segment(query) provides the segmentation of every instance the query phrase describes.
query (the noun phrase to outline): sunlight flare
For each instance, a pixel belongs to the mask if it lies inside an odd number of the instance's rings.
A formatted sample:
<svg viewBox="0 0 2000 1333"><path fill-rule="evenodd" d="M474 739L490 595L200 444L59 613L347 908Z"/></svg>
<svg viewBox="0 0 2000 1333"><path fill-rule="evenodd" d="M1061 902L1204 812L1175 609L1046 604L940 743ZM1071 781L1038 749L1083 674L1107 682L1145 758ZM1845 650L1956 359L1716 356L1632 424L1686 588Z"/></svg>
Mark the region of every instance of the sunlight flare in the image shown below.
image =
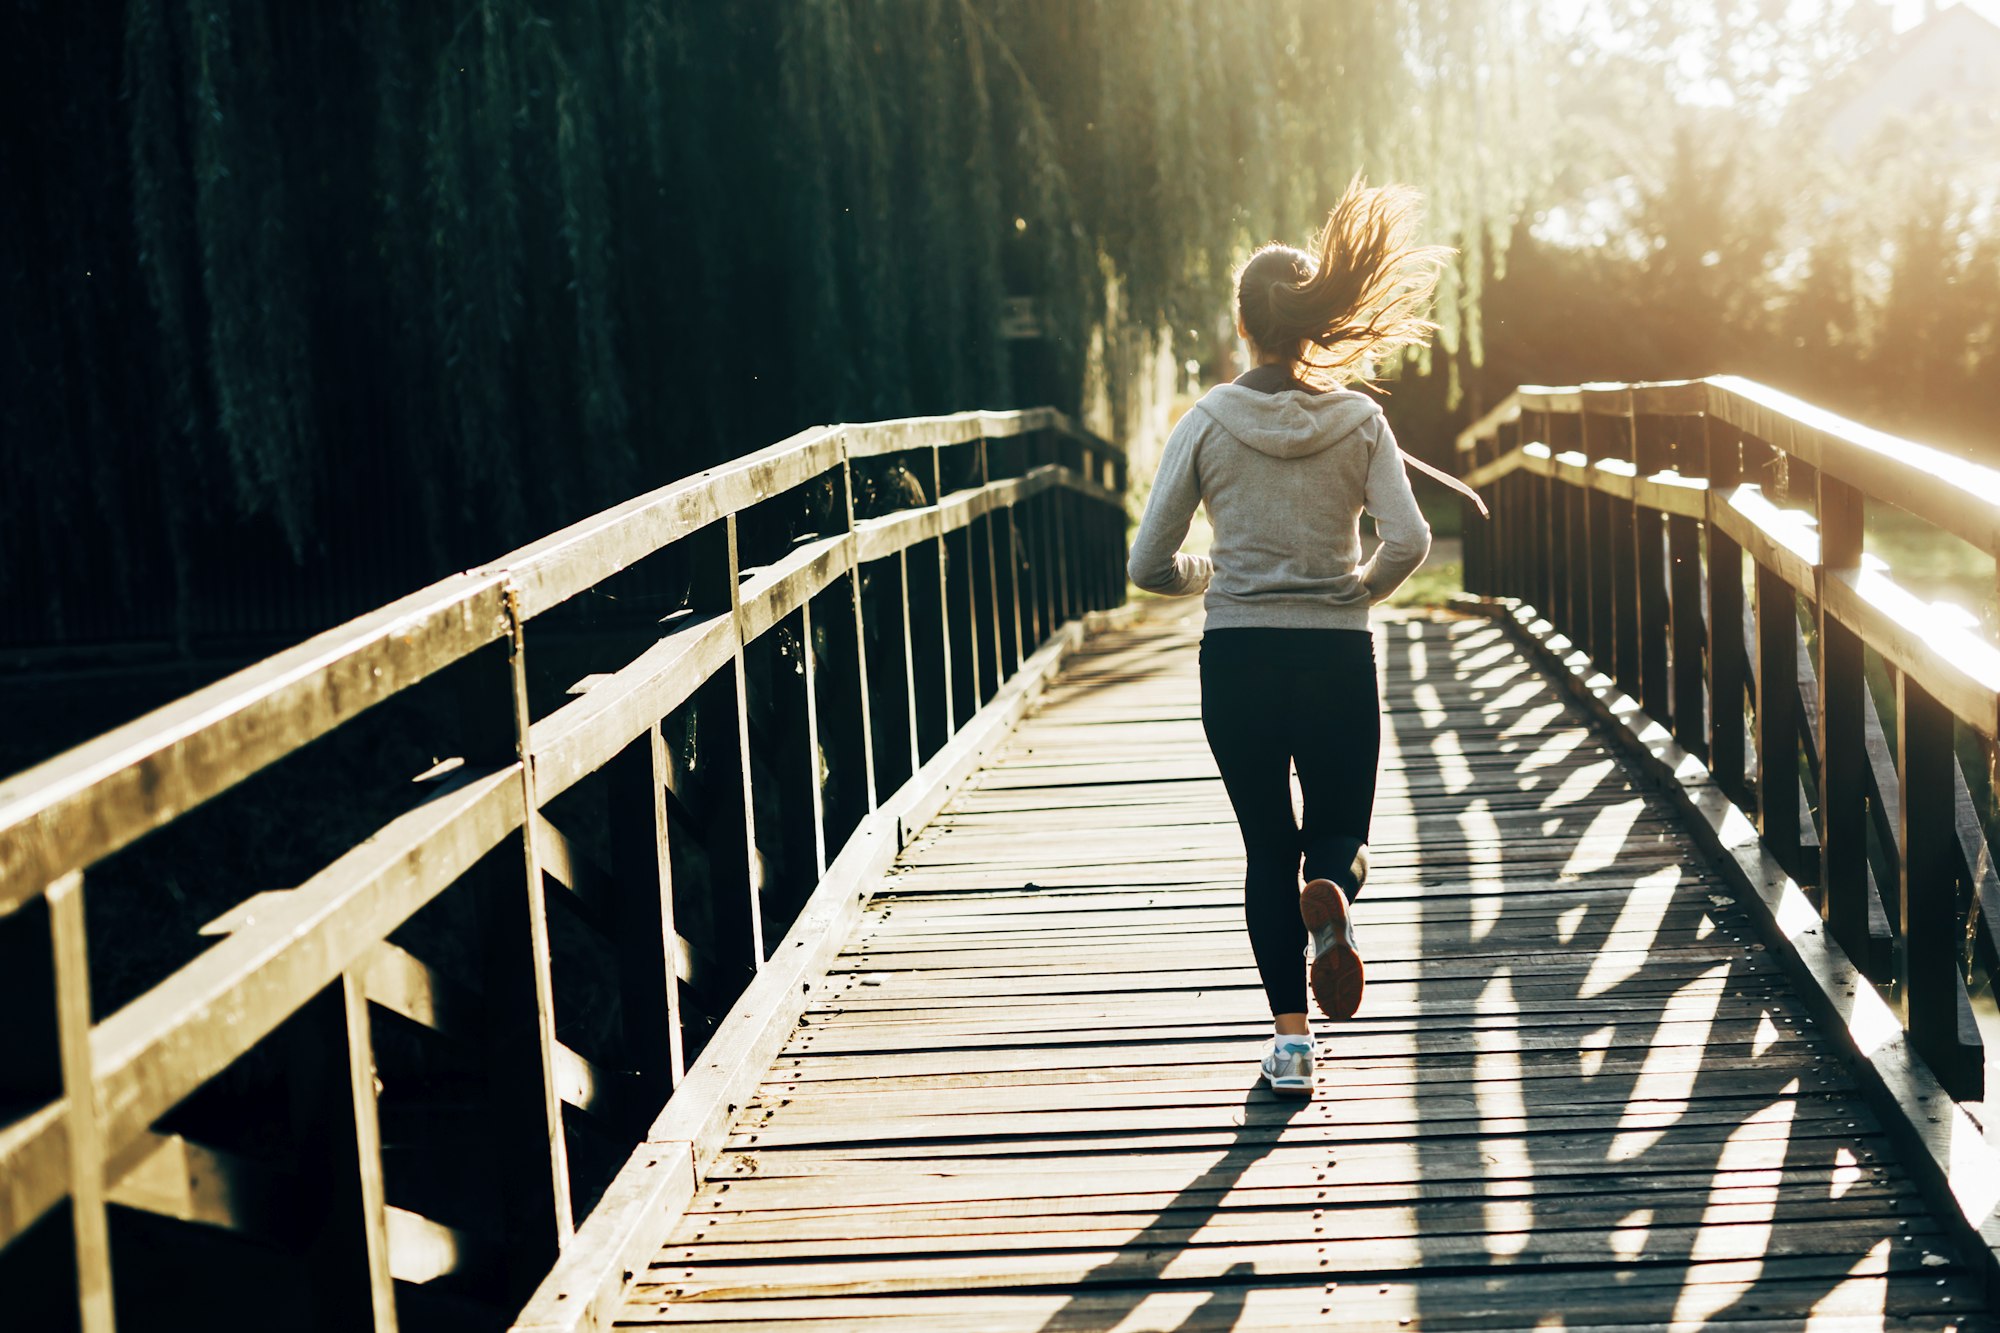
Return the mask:
<svg viewBox="0 0 2000 1333"><path fill-rule="evenodd" d="M1592 794L1603 780L1613 775L1617 768L1617 762L1609 758L1584 765L1568 774L1542 802L1540 808L1546 809L1578 802Z"/></svg>
<svg viewBox="0 0 2000 1333"><path fill-rule="evenodd" d="M1671 892L1643 893L1645 889L1671 890L1679 881L1682 871L1675 865L1637 878L1610 930L1610 936L1645 936L1644 942L1620 939L1620 951L1611 951L1611 940L1600 946L1577 994L1582 1000L1604 993L1642 972L1651 955L1648 951L1655 943L1673 900Z"/></svg>
<svg viewBox="0 0 2000 1333"><path fill-rule="evenodd" d="M1831 1178L1830 1197L1838 1200L1863 1179L1863 1172L1858 1159L1849 1147L1842 1145L1835 1150L1835 1165Z"/></svg>
<svg viewBox="0 0 2000 1333"><path fill-rule="evenodd" d="M1640 1103L1636 1091L1622 1112L1619 1129L1606 1156L1613 1162L1634 1159L1668 1134L1668 1128L1634 1126L1635 1119L1657 1115L1660 1103L1678 1105L1684 1113L1699 1076L1699 1067L1688 1067L1678 1053L1686 1048L1650 1045L1636 1082L1646 1088L1646 1103ZM1704 1046L1725 992L1720 986L1699 984L1713 979L1718 982L1728 974L1728 964L1719 964L1698 976L1694 990L1677 990L1660 1012L1659 1023L1696 1024L1690 1044Z"/></svg>
<svg viewBox="0 0 2000 1333"><path fill-rule="evenodd" d="M1473 783L1473 774L1455 731L1443 730L1433 734L1429 744L1447 793L1454 794L1467 790Z"/></svg>
<svg viewBox="0 0 2000 1333"><path fill-rule="evenodd" d="M1511 1122L1526 1126L1528 1115L1521 1087L1522 1073L1517 1026L1476 1032L1475 1074L1480 1119L1484 1122ZM1522 1253L1529 1241L1533 1218L1532 1197L1489 1198L1482 1204L1489 1252L1498 1259ZM1525 1139L1519 1136L1482 1137L1479 1148L1491 1167L1518 1168L1525 1179L1532 1174L1532 1158ZM1518 1015L1518 1007L1508 969L1502 968L1483 989L1477 1005L1482 1013L1493 1015Z"/></svg>
<svg viewBox="0 0 2000 1333"><path fill-rule="evenodd" d="M1761 1256L1770 1244L1776 1200L1755 1207L1755 1220L1724 1221L1740 1211L1718 1197L1728 1172L1768 1165L1775 1155L1781 1162L1795 1118L1799 1081L1793 1078L1780 1091L1780 1099L1755 1112L1725 1141L1717 1162L1714 1186L1686 1262L1740 1261L1751 1250ZM1730 1307L1741 1293L1741 1285L1717 1282L1684 1286L1672 1314L1673 1323L1703 1324ZM1760 1275L1764 1264L1761 1257L1749 1263L1754 1276ZM1775 1139L1769 1136L1773 1127L1778 1131Z"/></svg>
<svg viewBox="0 0 2000 1333"><path fill-rule="evenodd" d="M1654 1215L1653 1209L1641 1208L1626 1214L1608 1236L1610 1248L1620 1261L1628 1263L1634 1262L1642 1255Z"/></svg>
<svg viewBox="0 0 2000 1333"><path fill-rule="evenodd" d="M1638 818L1644 811L1645 803L1641 798L1602 808L1591 819L1559 873L1565 876L1581 875L1610 867L1615 864Z"/></svg>

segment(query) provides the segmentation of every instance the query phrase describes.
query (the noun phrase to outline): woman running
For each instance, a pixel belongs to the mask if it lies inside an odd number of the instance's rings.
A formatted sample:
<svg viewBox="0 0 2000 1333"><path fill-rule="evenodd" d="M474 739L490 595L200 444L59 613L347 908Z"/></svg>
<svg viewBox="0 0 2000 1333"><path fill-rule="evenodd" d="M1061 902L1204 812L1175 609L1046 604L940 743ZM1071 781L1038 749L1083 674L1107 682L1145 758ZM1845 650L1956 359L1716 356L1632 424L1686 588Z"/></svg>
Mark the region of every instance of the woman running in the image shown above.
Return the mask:
<svg viewBox="0 0 2000 1333"><path fill-rule="evenodd" d="M1431 532L1413 496L1401 453L1376 401L1342 384L1368 378L1383 355L1425 343L1436 326L1423 317L1448 249L1411 245L1421 198L1407 187L1369 188L1357 177L1332 211L1312 253L1274 244L1259 249L1236 274L1237 327L1256 364L1235 381L1211 388L1172 430L1129 559L1129 577L1141 589L1171 596L1207 591L1199 664L1203 728L1239 824L1245 851L1245 917L1276 1031L1263 1056L1262 1075L1278 1095L1312 1096L1313 1048L1305 1000L1308 973L1319 1008L1332 1020L1354 1015L1365 978L1348 911L1365 878L1381 721L1368 608L1399 587L1427 556ZM1198 502L1206 505L1214 536L1210 557L1179 552ZM1376 520L1381 545L1363 561L1358 520L1365 509ZM1291 779L1294 764L1303 799L1303 825L1294 818Z"/></svg>

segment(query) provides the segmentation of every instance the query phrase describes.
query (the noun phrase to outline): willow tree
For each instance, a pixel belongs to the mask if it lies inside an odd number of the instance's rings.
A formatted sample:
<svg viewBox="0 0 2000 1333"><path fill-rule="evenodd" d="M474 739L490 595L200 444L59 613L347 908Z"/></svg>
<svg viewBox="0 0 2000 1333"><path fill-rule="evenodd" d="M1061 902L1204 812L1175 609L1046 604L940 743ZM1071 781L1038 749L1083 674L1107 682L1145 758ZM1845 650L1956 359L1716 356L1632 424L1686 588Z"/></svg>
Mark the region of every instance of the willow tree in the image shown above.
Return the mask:
<svg viewBox="0 0 2000 1333"><path fill-rule="evenodd" d="M1412 180L1432 196L1432 235L1465 249L1464 284L1446 287L1444 347L1475 357L1481 246L1536 169L1531 5L1443 0L1277 0L1234 9L1194 0L803 0L775 6L692 5L669 0L477 0L451 7L387 0L330 8L258 0L124 0L122 6L29 6L0 50L3 95L57 131L11 139L0 164L10 351L0 366L9 487L0 492L0 642L288 636L330 622L620 498L819 421L1015 404L1028 395L1076 408L1088 373L1125 374L1117 355L1091 371L1090 346L1202 346L1214 337L1233 260L1254 242L1305 236L1354 171ZM1030 354L1000 336L1003 302L1033 297L1045 335Z"/></svg>

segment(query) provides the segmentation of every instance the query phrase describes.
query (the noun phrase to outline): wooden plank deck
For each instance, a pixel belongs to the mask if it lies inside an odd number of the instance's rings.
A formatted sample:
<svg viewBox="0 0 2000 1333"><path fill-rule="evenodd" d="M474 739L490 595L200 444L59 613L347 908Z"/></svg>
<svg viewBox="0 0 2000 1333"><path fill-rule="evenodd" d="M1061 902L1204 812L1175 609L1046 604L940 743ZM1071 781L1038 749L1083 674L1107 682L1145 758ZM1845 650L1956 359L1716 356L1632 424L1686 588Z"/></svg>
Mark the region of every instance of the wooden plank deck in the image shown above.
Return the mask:
<svg viewBox="0 0 2000 1333"><path fill-rule="evenodd" d="M1354 1022L1319 1025L1320 1094L1309 1104L1279 1102L1260 1088L1254 1060L1269 1023L1240 921L1240 843L1198 725L1194 623L1151 624L1099 639L1073 663L1008 745L902 856L667 1245L628 1292L629 1326L924 1330L1723 1327L1734 1329L1988 1328L1979 1278L1965 1268L1889 1152L1874 1116L1674 817L1494 626L1479 620L1411 618L1377 626L1388 710L1372 878L1357 914L1370 988Z"/></svg>

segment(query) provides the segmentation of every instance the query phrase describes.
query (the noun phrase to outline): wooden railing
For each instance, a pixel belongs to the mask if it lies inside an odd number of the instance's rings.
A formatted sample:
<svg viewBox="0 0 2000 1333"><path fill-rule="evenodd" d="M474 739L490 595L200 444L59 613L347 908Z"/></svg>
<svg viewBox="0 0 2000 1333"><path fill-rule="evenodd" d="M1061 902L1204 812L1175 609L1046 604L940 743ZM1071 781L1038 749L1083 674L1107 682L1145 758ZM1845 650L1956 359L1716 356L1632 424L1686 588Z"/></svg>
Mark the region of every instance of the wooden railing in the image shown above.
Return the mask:
<svg viewBox="0 0 2000 1333"><path fill-rule="evenodd" d="M2000 472L1860 426L1748 380L1717 376L1703 381L1521 389L1458 438L1463 474L1493 509L1491 524L1469 526L1465 558L1467 592L1530 607L1708 767L1716 784L1755 817L1762 842L1789 875L1816 897L1828 934L1866 975L1889 986L1912 1044L1955 1097L1981 1095L1984 1057L1967 994L1967 971L2000 962L2000 894L1973 790L1985 791L2000 710L2000 652L1973 625L1914 596L1880 558L1863 555L1864 511L1869 501L1903 510L1943 543L1959 539L1990 555L2000 549Z"/></svg>
<svg viewBox="0 0 2000 1333"><path fill-rule="evenodd" d="M286 1327L503 1326L542 1280L742 995L812 928L799 916L857 841L898 838L893 793L912 787L1031 657L1125 594L1124 455L1048 408L820 428L652 492L346 624L0 784L0 1322L10 1327ZM302 882L254 895L203 931L221 938L113 1013L94 1013L84 907L94 867L284 759L311 764L338 731L399 693L458 737L393 816ZM329 779L322 794L330 813L354 795Z"/></svg>

